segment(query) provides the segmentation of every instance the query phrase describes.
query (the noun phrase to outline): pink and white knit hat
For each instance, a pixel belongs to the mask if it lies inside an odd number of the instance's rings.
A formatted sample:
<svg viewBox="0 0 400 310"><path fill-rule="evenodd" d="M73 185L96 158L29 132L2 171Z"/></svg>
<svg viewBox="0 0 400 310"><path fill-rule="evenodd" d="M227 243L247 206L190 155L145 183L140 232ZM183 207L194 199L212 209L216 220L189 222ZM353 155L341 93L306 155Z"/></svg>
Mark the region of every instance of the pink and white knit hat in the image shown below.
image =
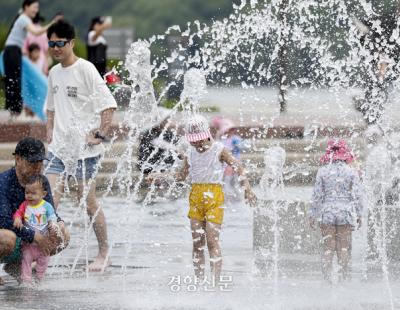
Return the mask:
<svg viewBox="0 0 400 310"><path fill-rule="evenodd" d="M194 115L194 116L190 118L186 124L185 133L186 139L190 142L195 142L208 139L209 138L211 138L211 135L208 122L203 116L199 115Z"/></svg>
<svg viewBox="0 0 400 310"><path fill-rule="evenodd" d="M327 144L326 152L320 159L321 163L327 164L333 161L339 160L344 161L347 163L351 163L355 158L355 156L345 140L343 139L336 140L332 139L330 139Z"/></svg>

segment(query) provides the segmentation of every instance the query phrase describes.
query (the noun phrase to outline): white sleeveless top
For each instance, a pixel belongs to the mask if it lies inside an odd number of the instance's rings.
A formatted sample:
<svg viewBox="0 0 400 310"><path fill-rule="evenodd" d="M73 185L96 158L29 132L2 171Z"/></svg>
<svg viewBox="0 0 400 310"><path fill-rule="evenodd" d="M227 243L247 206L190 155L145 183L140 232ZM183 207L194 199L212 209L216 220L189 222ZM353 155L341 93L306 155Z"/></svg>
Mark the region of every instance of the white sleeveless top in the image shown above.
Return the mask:
<svg viewBox="0 0 400 310"><path fill-rule="evenodd" d="M189 149L188 159L189 167L189 180L191 184L196 183L204 183L223 184L223 178L225 166L220 160L220 155L225 146L219 142L214 142L211 148L202 153L200 153L193 147Z"/></svg>

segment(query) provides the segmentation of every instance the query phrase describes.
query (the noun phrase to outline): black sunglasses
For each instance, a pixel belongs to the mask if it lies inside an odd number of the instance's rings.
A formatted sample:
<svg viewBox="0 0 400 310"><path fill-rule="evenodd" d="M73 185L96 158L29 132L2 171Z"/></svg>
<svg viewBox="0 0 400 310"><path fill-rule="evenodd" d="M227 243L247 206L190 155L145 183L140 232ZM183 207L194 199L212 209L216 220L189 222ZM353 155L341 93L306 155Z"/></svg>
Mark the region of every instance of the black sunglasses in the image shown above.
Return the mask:
<svg viewBox="0 0 400 310"><path fill-rule="evenodd" d="M68 41L48 41L48 45L50 48L54 48L56 46L60 48L65 46L66 44L70 42L70 40L66 40Z"/></svg>

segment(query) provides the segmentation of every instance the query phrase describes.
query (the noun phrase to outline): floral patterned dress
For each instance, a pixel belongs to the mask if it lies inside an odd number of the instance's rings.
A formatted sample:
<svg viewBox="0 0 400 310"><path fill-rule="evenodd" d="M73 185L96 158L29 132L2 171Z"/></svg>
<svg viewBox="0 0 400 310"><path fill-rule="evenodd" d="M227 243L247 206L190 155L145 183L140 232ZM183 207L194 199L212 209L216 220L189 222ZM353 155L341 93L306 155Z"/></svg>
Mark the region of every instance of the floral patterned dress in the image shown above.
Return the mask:
<svg viewBox="0 0 400 310"><path fill-rule="evenodd" d="M322 224L337 225L344 225L348 224L355 226L357 218L361 217L364 204L363 190L357 170L351 167L343 161L337 161L319 168L313 193L309 213L310 216Z"/></svg>

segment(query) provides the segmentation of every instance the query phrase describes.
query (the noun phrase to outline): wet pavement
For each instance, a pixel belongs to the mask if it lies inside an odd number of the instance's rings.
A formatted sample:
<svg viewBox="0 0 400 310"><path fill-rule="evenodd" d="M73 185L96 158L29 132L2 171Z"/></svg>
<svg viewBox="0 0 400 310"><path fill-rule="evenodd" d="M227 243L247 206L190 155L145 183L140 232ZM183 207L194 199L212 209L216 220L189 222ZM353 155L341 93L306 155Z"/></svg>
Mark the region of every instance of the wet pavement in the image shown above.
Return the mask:
<svg viewBox="0 0 400 310"><path fill-rule="evenodd" d="M224 283L214 287L206 284L200 287L193 286L191 255L191 239L186 202L183 198L175 201L164 201L148 206L133 203L118 197L101 198L109 226L109 238L112 245L112 266L103 274L85 273L85 263L97 254L96 241L92 232L85 234L85 212L66 199L61 206L60 213L70 225L72 235L70 247L58 256L52 258L45 281L38 288L21 288L9 277L5 277L6 285L0 288L0 309L179 309L340 309L400 309L400 281L391 275L389 283L378 275L372 275L368 281L363 281L358 263L360 259L356 254L353 258L353 279L348 283L327 284L322 281L319 268L319 257L315 255L279 256L281 270L278 278L260 276L255 268L252 248L253 210L241 203L228 206L221 235ZM298 188L298 192L308 197L309 189Z"/></svg>

